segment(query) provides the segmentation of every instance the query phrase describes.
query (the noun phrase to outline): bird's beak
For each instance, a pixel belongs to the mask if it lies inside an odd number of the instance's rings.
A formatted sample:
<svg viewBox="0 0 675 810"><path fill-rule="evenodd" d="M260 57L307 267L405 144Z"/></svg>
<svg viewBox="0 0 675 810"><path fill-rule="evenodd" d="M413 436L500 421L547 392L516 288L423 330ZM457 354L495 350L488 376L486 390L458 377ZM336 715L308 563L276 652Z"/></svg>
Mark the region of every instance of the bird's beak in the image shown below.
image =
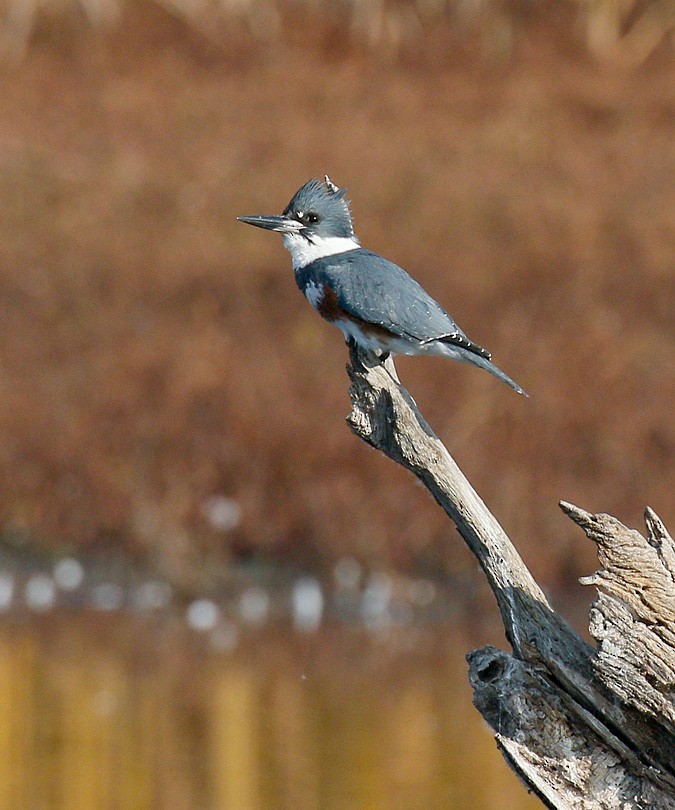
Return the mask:
<svg viewBox="0 0 675 810"><path fill-rule="evenodd" d="M267 216L243 216L237 217L238 220L257 227L283 233L298 233L304 228L303 224L296 220L284 216L272 215Z"/></svg>

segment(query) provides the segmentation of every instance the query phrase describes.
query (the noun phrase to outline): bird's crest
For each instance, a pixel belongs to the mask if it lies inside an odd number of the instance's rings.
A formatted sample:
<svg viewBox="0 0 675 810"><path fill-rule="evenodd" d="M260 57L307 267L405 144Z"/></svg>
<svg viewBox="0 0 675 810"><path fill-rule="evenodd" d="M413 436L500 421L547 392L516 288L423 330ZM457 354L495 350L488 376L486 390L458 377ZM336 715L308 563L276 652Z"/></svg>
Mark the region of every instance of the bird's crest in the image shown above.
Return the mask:
<svg viewBox="0 0 675 810"><path fill-rule="evenodd" d="M344 193L345 189L339 189L331 180L330 178L326 173L325 178L325 183L329 191L333 194L337 194L341 192Z"/></svg>
<svg viewBox="0 0 675 810"><path fill-rule="evenodd" d="M351 235L354 234L352 222L352 217L349 202L345 197L347 189L338 187L330 178L327 174L324 177L325 185L330 196L336 197L340 200L349 219L351 230Z"/></svg>

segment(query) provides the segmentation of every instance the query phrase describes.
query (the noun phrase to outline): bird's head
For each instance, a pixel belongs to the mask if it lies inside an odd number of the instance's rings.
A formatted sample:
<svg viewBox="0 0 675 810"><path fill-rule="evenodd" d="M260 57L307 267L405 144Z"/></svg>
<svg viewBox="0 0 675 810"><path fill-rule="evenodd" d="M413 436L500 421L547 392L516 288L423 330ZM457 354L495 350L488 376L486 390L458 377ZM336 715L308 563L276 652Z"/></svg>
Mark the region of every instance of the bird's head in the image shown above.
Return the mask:
<svg viewBox="0 0 675 810"><path fill-rule="evenodd" d="M297 191L281 215L247 216L237 217L240 221L265 229L283 234L285 247L291 252L294 269L299 269L318 259L357 248L360 244L354 234L351 215L344 188L338 188L326 174L324 183L314 179L308 181Z"/></svg>
<svg viewBox="0 0 675 810"><path fill-rule="evenodd" d="M316 179L309 180L295 194L281 215L251 216L237 217L241 221L262 228L286 234L299 236L311 242L334 238L354 239L351 214L345 195L346 189L337 187L327 175L323 183Z"/></svg>

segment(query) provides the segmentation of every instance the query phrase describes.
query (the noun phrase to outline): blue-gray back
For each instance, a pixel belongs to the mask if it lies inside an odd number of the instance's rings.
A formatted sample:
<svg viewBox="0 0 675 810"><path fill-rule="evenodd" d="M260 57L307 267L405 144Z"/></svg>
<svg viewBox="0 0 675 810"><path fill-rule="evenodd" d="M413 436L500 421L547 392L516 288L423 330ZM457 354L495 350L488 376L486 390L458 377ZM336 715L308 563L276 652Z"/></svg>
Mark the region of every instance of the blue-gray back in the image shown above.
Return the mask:
<svg viewBox="0 0 675 810"><path fill-rule="evenodd" d="M325 284L336 293L339 306L354 318L382 326L394 334L422 342L441 338L453 334L465 335L444 309L402 268L367 249L360 248L317 260L296 271L296 281L303 292L308 284L313 283L319 286Z"/></svg>

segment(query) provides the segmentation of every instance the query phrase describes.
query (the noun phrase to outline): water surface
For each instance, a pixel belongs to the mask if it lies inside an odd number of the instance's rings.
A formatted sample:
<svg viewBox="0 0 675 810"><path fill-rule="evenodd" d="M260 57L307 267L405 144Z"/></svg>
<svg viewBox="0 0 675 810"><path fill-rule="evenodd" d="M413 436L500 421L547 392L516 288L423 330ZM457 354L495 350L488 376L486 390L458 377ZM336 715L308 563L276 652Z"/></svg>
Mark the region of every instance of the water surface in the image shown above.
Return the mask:
<svg viewBox="0 0 675 810"><path fill-rule="evenodd" d="M207 637L186 628L181 616L156 618L61 610L49 615L10 620L0 628L0 808L125 809L256 810L261 807L300 810L425 810L432 808L475 810L533 810L541 805L518 783L497 752L489 730L472 706L463 654L477 644L451 624L401 628L375 633L338 625L302 634L282 624L241 634Z"/></svg>

